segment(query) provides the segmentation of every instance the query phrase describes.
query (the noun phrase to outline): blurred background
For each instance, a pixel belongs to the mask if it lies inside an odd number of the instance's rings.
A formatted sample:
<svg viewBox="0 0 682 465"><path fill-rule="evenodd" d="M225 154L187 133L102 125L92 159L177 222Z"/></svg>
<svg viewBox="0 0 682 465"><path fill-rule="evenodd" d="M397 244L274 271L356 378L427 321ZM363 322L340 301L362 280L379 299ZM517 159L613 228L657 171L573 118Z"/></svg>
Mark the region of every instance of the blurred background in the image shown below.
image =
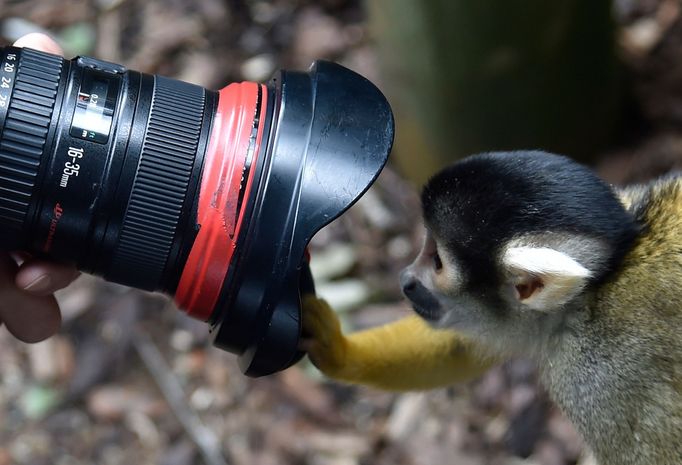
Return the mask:
<svg viewBox="0 0 682 465"><path fill-rule="evenodd" d="M368 194L352 210L314 237L312 265L320 293L333 303L348 330L378 325L409 313L397 286L398 271L412 258L420 241L418 187L434 170L467 154L481 150L539 148L561 152L594 166L611 183L639 182L677 168L682 160L682 23L679 0L556 1L372 0L278 0L73 0L0 1L0 35L4 44L30 32L45 31L58 40L68 55L88 54L146 72L163 74L216 89L234 80L266 80L277 67L305 69L314 58L333 59L367 76L387 93L396 113L398 134L392 161ZM550 465L587 464L579 437L538 386L534 366L526 360L512 360L470 384L424 393L394 394L326 382L306 361L278 375L255 380L242 376L233 357L210 346L206 325L187 318L162 296L142 293L85 276L58 295L64 314L63 332L39 345L20 344L0 327L0 464L317 465Z"/></svg>

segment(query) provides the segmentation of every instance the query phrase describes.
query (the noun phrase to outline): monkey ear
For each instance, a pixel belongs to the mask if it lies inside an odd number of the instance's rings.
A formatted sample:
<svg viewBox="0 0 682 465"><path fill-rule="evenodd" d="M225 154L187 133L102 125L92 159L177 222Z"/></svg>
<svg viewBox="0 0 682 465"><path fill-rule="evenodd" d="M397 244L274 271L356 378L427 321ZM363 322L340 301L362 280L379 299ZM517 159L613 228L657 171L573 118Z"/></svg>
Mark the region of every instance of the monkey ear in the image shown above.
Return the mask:
<svg viewBox="0 0 682 465"><path fill-rule="evenodd" d="M551 248L522 246L524 247L510 247L504 253L502 262L505 269L505 275L509 277L508 285L518 302L532 309L543 311L549 311L566 303L578 294L584 287L590 275L590 271L566 254Z"/></svg>

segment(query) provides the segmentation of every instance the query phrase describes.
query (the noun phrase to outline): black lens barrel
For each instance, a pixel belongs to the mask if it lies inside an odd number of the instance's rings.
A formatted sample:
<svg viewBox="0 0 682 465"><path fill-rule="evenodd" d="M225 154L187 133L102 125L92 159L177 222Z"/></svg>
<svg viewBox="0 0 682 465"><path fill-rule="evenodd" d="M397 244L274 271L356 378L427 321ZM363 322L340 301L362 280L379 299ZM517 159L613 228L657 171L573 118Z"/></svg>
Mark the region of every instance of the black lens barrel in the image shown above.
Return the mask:
<svg viewBox="0 0 682 465"><path fill-rule="evenodd" d="M187 199L200 141L205 103L205 89L183 82L156 76L146 131L125 218L120 232L118 246L115 250L108 276L112 280L151 290L156 289L161 281L178 231L178 227Z"/></svg>
<svg viewBox="0 0 682 465"><path fill-rule="evenodd" d="M70 60L35 50L6 47L0 50L0 236L3 248L25 250L75 264L80 269L98 274L109 280L144 289L174 292L197 230L196 209L203 159L217 102L217 93L189 83L127 70L120 65L85 57Z"/></svg>
<svg viewBox="0 0 682 465"><path fill-rule="evenodd" d="M21 245L21 238L24 233L32 198L37 185L44 153L51 127L52 118L64 61L59 57L35 50L7 47L2 49L0 67L0 160L0 236L3 247L15 248Z"/></svg>

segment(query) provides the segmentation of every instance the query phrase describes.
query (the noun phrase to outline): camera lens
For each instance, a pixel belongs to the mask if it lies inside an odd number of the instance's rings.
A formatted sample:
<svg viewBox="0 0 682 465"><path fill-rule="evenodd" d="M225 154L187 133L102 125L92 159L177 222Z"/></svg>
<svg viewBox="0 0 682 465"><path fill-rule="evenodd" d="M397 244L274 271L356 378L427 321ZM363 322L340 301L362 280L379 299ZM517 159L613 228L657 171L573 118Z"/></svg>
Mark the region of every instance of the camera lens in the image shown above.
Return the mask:
<svg viewBox="0 0 682 465"><path fill-rule="evenodd" d="M34 50L6 47L2 54L0 92L2 133L0 137L0 217L3 244L11 248L41 252L62 261L76 264L79 269L101 275L106 279L144 289L175 292L182 264L196 232L192 212L216 101L216 93L187 83L125 70L120 66L87 58L68 60Z"/></svg>
<svg viewBox="0 0 682 465"><path fill-rule="evenodd" d="M393 117L383 95L366 79L338 65L318 61L307 73L279 71L267 85L249 82L233 83L218 91L167 78L128 70L122 66L82 56L70 60L31 49L5 47L0 50L0 242L5 249L26 251L76 265L79 269L131 287L173 294L180 308L211 325L216 345L240 355L245 373L258 376L289 366L299 355L301 277L305 275L304 249L314 233L346 209L370 186L385 162L393 139Z"/></svg>

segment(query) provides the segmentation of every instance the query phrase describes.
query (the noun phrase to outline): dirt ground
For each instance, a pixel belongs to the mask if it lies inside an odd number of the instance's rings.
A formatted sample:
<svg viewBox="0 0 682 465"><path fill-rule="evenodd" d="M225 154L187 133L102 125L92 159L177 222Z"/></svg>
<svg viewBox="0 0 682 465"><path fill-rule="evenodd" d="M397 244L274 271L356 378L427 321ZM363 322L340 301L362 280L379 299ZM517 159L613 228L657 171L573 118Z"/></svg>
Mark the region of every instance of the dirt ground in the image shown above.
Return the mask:
<svg viewBox="0 0 682 465"><path fill-rule="evenodd" d="M233 356L210 347L206 326L183 315L164 296L141 293L85 275L58 296L64 312L63 331L47 341L36 345L20 344L0 328L0 465L23 464L302 465L569 465L581 461L582 441L539 386L533 364L524 360L511 361L467 385L423 393L395 394L327 382L306 362L277 375L257 380L242 376ZM6 42L33 30L47 29L61 40L69 55L89 54L136 69L175 77L215 88L237 79L264 80L278 67L304 68L316 57L337 60L381 83L361 4L354 0L295 1L191 0L43 0L39 1L0 1L0 32ZM410 312L398 293L397 276L414 252L421 234L414 220L418 205L415 189L389 165L369 194L334 224L319 233L312 245L313 265L320 291L339 309L348 329L377 325ZM630 120L610 149L600 156L596 169L612 183L637 182L682 166L682 18L677 0L619 0L615 2L623 57L632 85Z"/></svg>

